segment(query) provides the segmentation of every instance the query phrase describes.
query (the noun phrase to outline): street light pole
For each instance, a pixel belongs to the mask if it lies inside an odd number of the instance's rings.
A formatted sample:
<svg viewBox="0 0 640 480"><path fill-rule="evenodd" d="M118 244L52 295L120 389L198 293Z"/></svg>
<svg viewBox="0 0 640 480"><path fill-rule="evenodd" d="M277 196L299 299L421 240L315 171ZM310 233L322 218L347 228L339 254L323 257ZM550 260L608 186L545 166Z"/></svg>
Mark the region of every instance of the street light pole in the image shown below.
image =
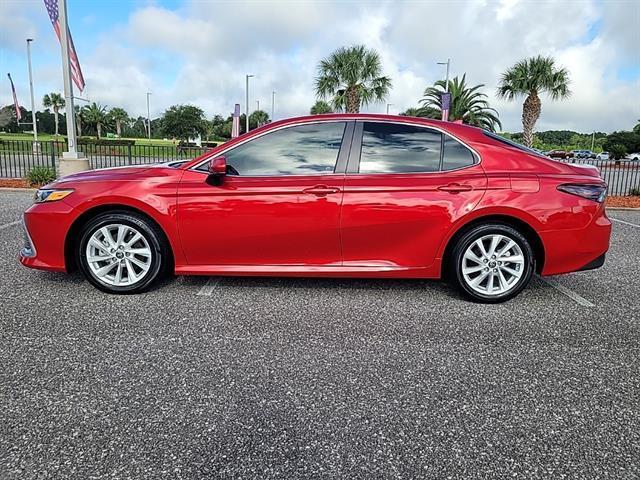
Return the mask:
<svg viewBox="0 0 640 480"><path fill-rule="evenodd" d="M147 92L146 94L147 106L147 121L148 139L150 142L151 138L151 134L150 113L150 100L149 98L151 94L151 92Z"/></svg>
<svg viewBox="0 0 640 480"><path fill-rule="evenodd" d="M386 114L389 115L389 110L390 106L393 106L393 104L387 103L386 108Z"/></svg>
<svg viewBox="0 0 640 480"><path fill-rule="evenodd" d="M260 101L258 100L256 100L257 108L257 110L260 110Z"/></svg>
<svg viewBox="0 0 640 480"><path fill-rule="evenodd" d="M29 38L26 40L27 44L28 64L31 102L32 119L34 138L34 144L33 148L34 152L37 152L39 147L38 142L37 122L35 106L34 93L31 57L31 50L30 46L33 39Z"/></svg>
<svg viewBox="0 0 640 480"><path fill-rule="evenodd" d="M272 97L271 114L271 121L274 121L274 114L275 108L274 110L275 100L275 96L276 92L274 91L272 91Z"/></svg>
<svg viewBox="0 0 640 480"><path fill-rule="evenodd" d="M246 77L246 102L245 107L246 105L245 118L245 133L249 133L249 78L253 77L254 75L247 74Z"/></svg>

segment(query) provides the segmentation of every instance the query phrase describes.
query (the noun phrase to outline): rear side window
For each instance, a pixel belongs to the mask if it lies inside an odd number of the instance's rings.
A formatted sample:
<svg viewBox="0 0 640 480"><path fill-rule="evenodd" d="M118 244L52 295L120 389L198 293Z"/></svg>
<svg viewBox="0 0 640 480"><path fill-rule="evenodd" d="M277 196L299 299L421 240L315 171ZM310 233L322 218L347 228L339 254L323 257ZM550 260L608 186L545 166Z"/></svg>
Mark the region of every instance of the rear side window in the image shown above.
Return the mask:
<svg viewBox="0 0 640 480"><path fill-rule="evenodd" d="M475 163L476 159L472 151L453 138L446 135L444 137L444 143L443 170L453 170L462 168L473 165Z"/></svg>
<svg viewBox="0 0 640 480"><path fill-rule="evenodd" d="M426 128L400 124L365 122L363 126L362 146L361 151L359 172L364 174L377 173L395 173L428 172L438 171L440 167L441 147L442 136L439 132Z"/></svg>

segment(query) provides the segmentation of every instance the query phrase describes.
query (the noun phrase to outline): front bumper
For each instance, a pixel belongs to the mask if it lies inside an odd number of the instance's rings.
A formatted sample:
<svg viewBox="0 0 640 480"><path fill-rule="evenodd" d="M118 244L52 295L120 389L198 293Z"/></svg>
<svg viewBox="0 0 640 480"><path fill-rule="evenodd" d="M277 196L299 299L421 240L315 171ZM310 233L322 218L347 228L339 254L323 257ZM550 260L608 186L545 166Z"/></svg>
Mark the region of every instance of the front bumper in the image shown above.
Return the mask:
<svg viewBox="0 0 640 480"><path fill-rule="evenodd" d="M23 222L25 241L24 246L19 253L19 260L25 267L51 271L66 272L65 255L65 247L66 235L77 215L72 207L62 201L48 203L34 204L23 214Z"/></svg>

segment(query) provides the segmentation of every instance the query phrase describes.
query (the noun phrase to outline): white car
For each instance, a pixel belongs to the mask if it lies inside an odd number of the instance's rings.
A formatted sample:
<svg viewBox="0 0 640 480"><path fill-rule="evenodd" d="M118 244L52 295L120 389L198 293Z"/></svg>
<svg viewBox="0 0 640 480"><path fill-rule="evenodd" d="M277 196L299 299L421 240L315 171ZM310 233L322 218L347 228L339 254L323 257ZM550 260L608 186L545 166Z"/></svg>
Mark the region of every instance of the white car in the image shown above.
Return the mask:
<svg viewBox="0 0 640 480"><path fill-rule="evenodd" d="M596 159L599 160L609 160L610 158L609 152L601 152L596 155Z"/></svg>
<svg viewBox="0 0 640 480"><path fill-rule="evenodd" d="M640 152L636 152L628 155L627 158L632 161L639 161L640 159Z"/></svg>

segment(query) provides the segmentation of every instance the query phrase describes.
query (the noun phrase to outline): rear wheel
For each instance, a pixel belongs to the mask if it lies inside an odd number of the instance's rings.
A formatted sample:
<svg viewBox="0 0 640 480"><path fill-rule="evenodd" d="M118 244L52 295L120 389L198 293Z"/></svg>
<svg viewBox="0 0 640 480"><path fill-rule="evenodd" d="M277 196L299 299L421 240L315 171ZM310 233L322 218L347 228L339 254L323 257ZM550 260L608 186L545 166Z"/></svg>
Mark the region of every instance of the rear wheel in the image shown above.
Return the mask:
<svg viewBox="0 0 640 480"><path fill-rule="evenodd" d="M451 266L454 270L451 276L461 291L468 297L476 301L486 303L496 303L508 300L516 296L529 282L535 267L535 260L531 246L524 235L509 225L496 223L475 226L460 238L453 251Z"/></svg>
<svg viewBox="0 0 640 480"><path fill-rule="evenodd" d="M97 288L110 293L140 293L151 285L164 270L168 259L167 248L162 232L146 218L134 213L118 211L102 214L89 221L82 230L77 250L77 262L86 278Z"/></svg>

